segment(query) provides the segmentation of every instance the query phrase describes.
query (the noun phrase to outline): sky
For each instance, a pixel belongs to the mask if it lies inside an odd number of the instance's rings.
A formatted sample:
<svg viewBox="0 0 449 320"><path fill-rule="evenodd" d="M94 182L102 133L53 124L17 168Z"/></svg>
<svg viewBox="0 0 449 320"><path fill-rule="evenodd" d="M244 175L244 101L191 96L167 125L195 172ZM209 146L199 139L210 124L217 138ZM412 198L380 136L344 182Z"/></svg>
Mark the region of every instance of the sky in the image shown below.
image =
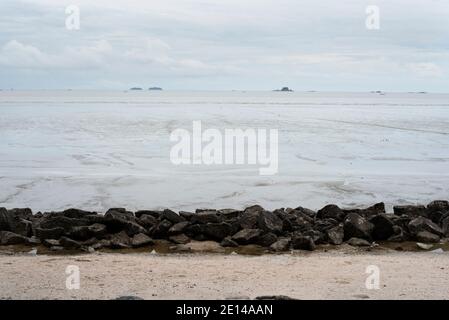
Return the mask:
<svg viewBox="0 0 449 320"><path fill-rule="evenodd" d="M126 89L136 86L145 88L159 86L169 90L271 90L287 85L295 90L344 91L363 91L380 90L405 92L412 91L449 92L449 0L443 0L220 0L166 0L162 1L146 0L0 0L0 89ZM80 9L80 30L71 30L66 27L66 20L70 15L65 10L72 4ZM379 29L367 29L367 5L379 7Z"/></svg>

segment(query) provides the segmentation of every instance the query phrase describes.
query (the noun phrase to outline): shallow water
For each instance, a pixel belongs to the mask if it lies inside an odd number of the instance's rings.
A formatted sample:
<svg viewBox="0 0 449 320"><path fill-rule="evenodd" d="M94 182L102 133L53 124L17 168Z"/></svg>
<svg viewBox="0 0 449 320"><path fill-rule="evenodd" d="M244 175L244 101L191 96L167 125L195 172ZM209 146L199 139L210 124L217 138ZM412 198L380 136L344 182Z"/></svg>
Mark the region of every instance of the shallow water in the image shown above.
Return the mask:
<svg viewBox="0 0 449 320"><path fill-rule="evenodd" d="M384 200L390 209L392 204L425 203L438 198L447 198L449 188L449 95L433 94L318 93L248 92L142 92L50 91L18 92L2 91L0 95L0 207L30 207L36 210L57 210L73 207L102 211L110 207L126 207L131 210L165 208L189 210L205 207L225 208L229 207L240 208L257 203L269 209L302 206L318 209L329 202L344 206L363 206ZM262 128L279 130L279 174L272 176L259 176L258 166L239 165L227 166L175 166L170 161L170 133L177 128L192 130L193 120L201 120L204 128L230 129Z"/></svg>

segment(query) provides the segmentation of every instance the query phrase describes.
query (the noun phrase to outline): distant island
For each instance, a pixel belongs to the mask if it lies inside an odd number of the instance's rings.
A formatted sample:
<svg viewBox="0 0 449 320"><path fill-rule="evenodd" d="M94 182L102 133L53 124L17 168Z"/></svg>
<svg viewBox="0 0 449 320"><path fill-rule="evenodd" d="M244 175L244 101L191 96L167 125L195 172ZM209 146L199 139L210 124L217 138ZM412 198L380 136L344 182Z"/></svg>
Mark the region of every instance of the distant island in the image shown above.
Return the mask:
<svg viewBox="0 0 449 320"><path fill-rule="evenodd" d="M144 90L142 88L138 87L133 87L129 89L133 91L137 91Z"/></svg>
<svg viewBox="0 0 449 320"><path fill-rule="evenodd" d="M163 89L159 87L151 87L147 90L154 91L162 91Z"/></svg>
<svg viewBox="0 0 449 320"><path fill-rule="evenodd" d="M279 90L280 89L273 90L276 92L293 92L293 90L288 87L283 87L283 88Z"/></svg>

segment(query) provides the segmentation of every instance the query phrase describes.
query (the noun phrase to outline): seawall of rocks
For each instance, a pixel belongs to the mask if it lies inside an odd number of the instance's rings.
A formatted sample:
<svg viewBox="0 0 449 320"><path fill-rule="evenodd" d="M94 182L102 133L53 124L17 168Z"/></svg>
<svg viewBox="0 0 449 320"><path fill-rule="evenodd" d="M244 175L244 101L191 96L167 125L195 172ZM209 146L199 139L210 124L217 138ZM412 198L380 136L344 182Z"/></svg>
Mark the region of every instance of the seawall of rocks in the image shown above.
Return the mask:
<svg viewBox="0 0 449 320"><path fill-rule="evenodd" d="M199 241L214 240L224 247L234 247L251 244L262 246L277 252L293 249L314 250L318 244L340 245L345 242L355 246L368 246L375 241L386 241L393 242L416 241L424 243L437 243L449 236L449 201L438 200L430 203L426 206L418 205L394 206L394 213L386 213L384 203L379 203L365 209L342 209L335 205L328 205L317 211L299 207L268 211L256 204L243 210L223 209L199 209L194 212L177 212L167 209L159 211L145 210L130 212L123 208L111 208L104 214L76 209L70 209L60 212L32 213L31 209L12 209L0 208L0 245L20 244L34 246L43 244L53 250L75 249L90 251L106 248L119 249L152 246L157 239L163 239L175 245L183 245L193 240Z"/></svg>

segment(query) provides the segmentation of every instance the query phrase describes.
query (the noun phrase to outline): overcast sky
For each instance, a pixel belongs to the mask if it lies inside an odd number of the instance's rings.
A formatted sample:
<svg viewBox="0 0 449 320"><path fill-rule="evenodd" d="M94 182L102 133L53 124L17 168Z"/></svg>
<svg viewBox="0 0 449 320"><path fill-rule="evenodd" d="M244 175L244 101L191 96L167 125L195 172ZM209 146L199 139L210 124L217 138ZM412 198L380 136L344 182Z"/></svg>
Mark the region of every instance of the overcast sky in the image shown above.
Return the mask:
<svg viewBox="0 0 449 320"><path fill-rule="evenodd" d="M225 89L270 90L284 85L298 90L367 91L373 90L449 92L449 0L339 0L166 0L160 1L112 0L0 0L0 88L33 89L65 89L126 89L132 86L161 86L167 89ZM80 30L67 30L65 8L69 5L77 5L80 9ZM365 11L368 5L377 5L380 9L380 30L368 30L365 25L367 15Z"/></svg>

